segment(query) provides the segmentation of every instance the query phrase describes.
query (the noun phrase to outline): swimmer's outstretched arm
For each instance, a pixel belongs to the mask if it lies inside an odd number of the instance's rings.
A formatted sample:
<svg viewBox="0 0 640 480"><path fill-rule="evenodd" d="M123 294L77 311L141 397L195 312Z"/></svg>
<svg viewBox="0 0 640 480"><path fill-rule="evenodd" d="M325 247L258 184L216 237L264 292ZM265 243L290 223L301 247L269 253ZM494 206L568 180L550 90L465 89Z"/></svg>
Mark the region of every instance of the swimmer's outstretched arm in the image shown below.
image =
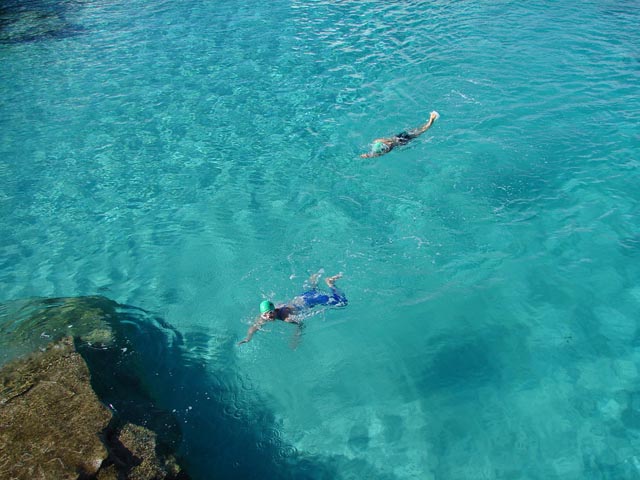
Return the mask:
<svg viewBox="0 0 640 480"><path fill-rule="evenodd" d="M239 345L249 342L253 336L261 327L265 322L262 318L260 318L248 329L247 334L247 336L242 340L237 344Z"/></svg>
<svg viewBox="0 0 640 480"><path fill-rule="evenodd" d="M300 323L293 336L290 343L291 348L294 350L298 347L302 337L302 333L304 326L302 323Z"/></svg>

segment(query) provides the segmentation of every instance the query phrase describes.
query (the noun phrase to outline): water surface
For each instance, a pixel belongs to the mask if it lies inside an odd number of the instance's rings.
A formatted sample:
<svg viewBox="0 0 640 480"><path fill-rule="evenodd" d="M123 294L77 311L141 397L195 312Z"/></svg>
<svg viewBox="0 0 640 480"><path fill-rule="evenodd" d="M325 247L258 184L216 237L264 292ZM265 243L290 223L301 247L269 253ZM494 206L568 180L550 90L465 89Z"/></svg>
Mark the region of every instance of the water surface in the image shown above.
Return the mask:
<svg viewBox="0 0 640 480"><path fill-rule="evenodd" d="M319 457L336 468L331 478L430 479L639 478L640 387L637 319L640 306L638 176L640 59L637 2L559 2L529 5L518 2L292 2L34 2L6 8L13 17L0 23L0 212L0 300L100 294L153 312L181 331L212 377L233 378L247 395L259 395L277 427L267 434L289 446L278 461L298 463L302 455ZM301 345L292 351L290 325L271 325L240 349L227 348L243 336L263 297L284 301L298 293L306 277L322 268L326 275L341 271L350 306L309 318ZM375 159L359 159L372 139L420 125L434 108L442 115L431 130L407 146ZM188 436L195 478L208 478L207 445L196 429ZM195 406L186 422L208 414ZM251 462L239 450L238 463ZM308 478L323 478L311 468Z"/></svg>

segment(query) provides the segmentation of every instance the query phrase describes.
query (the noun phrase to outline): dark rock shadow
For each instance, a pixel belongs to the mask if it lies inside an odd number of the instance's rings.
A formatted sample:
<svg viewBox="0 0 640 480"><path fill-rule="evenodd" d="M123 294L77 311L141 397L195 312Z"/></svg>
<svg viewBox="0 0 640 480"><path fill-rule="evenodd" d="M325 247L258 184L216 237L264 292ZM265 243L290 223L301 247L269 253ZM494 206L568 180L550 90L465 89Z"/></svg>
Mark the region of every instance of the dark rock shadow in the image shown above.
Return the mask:
<svg viewBox="0 0 640 480"><path fill-rule="evenodd" d="M144 426L158 433L159 444L174 451L190 476L197 479L256 478L285 479L335 477L336 473L326 463L314 461L313 474L307 477L298 466L302 456L278 437L278 428L273 413L263 405L260 398L246 389L234 366L235 346L231 337L217 349L224 351L224 368L213 368L199 351L204 352L210 340L207 333L191 334L188 351L183 335L161 319L143 310L128 306L118 306L111 325L114 332L115 347L104 349L86 345L78 345L78 350L86 360L92 373L92 383L99 398L113 409L122 420Z"/></svg>
<svg viewBox="0 0 640 480"><path fill-rule="evenodd" d="M340 457L312 456L299 452L281 438L279 425L263 398L253 390L235 365L235 341L232 335L212 335L204 331L190 333L187 342L182 334L159 317L135 307L120 305L103 297L85 297L76 299L41 299L19 302L18 306L0 305L0 348L13 341L26 341L28 334L35 338L29 343L36 348L42 348L39 343L54 341L66 334L73 336L76 349L87 363L91 376L91 384L99 399L114 413L112 429L128 423L145 427L157 434L157 451L162 455L174 454L191 479L331 479L338 478L340 469L354 467L352 460ZM90 319L97 322L101 341L95 342L89 328ZM207 354L213 345L217 353L213 356ZM42 338L41 332L47 332L47 338ZM110 334L104 333L106 323Z"/></svg>
<svg viewBox="0 0 640 480"><path fill-rule="evenodd" d="M84 33L84 28L68 21L65 14L69 9L81 7L81 2L71 1L54 2L43 0L19 1L0 1L0 44L17 44L49 40L74 36Z"/></svg>

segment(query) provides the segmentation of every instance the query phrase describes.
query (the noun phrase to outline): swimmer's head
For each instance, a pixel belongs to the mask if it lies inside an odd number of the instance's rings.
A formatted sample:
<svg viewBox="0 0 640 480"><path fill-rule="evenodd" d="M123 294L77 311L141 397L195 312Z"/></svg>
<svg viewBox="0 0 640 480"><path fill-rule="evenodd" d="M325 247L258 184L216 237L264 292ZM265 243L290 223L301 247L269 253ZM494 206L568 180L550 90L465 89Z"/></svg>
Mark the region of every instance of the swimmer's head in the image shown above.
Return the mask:
<svg viewBox="0 0 640 480"><path fill-rule="evenodd" d="M388 149L389 147L384 142L380 141L374 141L372 145L372 153L376 154L380 154L384 153L389 150Z"/></svg>
<svg viewBox="0 0 640 480"><path fill-rule="evenodd" d="M273 303L269 300L265 300L260 303L259 310L260 308L260 314L262 315L269 312L275 311L275 307Z"/></svg>

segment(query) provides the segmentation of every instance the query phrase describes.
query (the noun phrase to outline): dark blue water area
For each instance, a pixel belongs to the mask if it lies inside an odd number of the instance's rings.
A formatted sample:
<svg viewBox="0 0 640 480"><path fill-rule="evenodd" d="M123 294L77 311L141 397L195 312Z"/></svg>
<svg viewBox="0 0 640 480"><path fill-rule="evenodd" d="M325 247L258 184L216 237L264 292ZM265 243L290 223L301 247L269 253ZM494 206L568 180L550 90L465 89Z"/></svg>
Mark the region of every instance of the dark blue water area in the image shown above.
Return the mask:
<svg viewBox="0 0 640 480"><path fill-rule="evenodd" d="M80 342L76 345L90 367L93 386L101 401L111 409L120 421L128 421L146 426L157 432L161 448L175 451L188 474L195 479L242 479L255 478L282 479L336 479L338 467L356 462L358 471L368 471L361 460L321 457L302 454L280 438L279 427L265 399L255 392L248 380L241 375L234 363L235 342L229 339L217 345L216 362L210 356L211 343L220 339L205 331L193 331L184 335L153 314L131 306L118 306L116 315L110 317L109 322L115 334L115 344L107 348Z"/></svg>
<svg viewBox="0 0 640 480"><path fill-rule="evenodd" d="M82 7L84 2L73 0L60 1L38 0L21 1L17 0L5 0L0 3L0 44L17 44L51 40L80 35L85 31L83 27L70 21L67 16Z"/></svg>

